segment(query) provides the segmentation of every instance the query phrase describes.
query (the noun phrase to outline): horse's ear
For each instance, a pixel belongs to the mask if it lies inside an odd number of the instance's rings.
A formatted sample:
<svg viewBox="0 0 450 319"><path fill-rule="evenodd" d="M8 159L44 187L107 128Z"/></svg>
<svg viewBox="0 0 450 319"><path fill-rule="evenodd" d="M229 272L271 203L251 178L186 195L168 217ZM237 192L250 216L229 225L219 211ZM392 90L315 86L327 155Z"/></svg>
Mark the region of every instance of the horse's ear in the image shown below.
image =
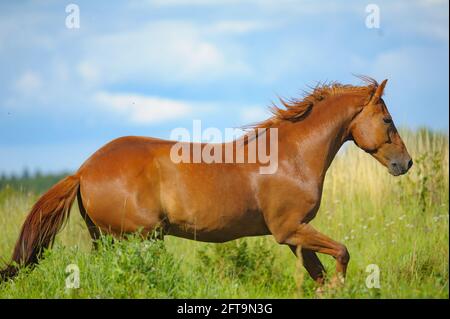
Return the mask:
<svg viewBox="0 0 450 319"><path fill-rule="evenodd" d="M384 89L388 80L386 79L384 80L383 80L381 84L379 84L377 88L375 93L374 93L372 101L374 102L378 102L382 96L383 94Z"/></svg>

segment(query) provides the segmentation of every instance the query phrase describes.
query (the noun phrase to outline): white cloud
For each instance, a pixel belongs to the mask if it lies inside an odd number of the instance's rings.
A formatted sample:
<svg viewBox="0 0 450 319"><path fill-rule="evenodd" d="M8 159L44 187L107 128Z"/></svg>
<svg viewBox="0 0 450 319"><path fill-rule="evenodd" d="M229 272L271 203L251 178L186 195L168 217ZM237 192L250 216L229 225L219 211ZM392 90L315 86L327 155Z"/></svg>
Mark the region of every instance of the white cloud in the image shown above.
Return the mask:
<svg viewBox="0 0 450 319"><path fill-rule="evenodd" d="M255 106L251 106L249 107L243 108L240 112L240 117L243 122L248 123L253 123L264 120L270 117L270 113L267 108L264 108Z"/></svg>
<svg viewBox="0 0 450 319"><path fill-rule="evenodd" d="M384 25L392 26L390 32L394 31L405 37L418 37L425 38L429 40L437 40L448 44L449 40L448 21L449 21L448 8L448 1L434 0L417 0L408 3L408 10L405 9L405 2L398 2L394 1L383 3L381 9L382 29Z"/></svg>
<svg viewBox="0 0 450 319"><path fill-rule="evenodd" d="M416 30L418 34L426 36L429 38L440 40L447 43L449 42L449 34L448 23L447 25L436 23L432 23L428 24L424 23L425 24L417 25L417 26Z"/></svg>
<svg viewBox="0 0 450 319"><path fill-rule="evenodd" d="M345 6L337 1L330 0L314 1L284 0L280 0L276 1L272 0L148 0L149 4L155 7L190 7L195 6L199 7L240 6L240 7L249 6L253 11L260 10L268 12L283 12L291 14L307 14L343 11L353 11L357 7L358 1L347 3Z"/></svg>
<svg viewBox="0 0 450 319"><path fill-rule="evenodd" d="M239 1L237 0L213 0L215 1L207 0L149 0L150 4L158 7L163 6L210 6L223 5L236 3Z"/></svg>
<svg viewBox="0 0 450 319"><path fill-rule="evenodd" d="M40 75L33 71L29 70L25 72L15 81L14 85L14 89L20 94L30 95L37 92L42 86L42 81Z"/></svg>
<svg viewBox="0 0 450 319"><path fill-rule="evenodd" d="M125 117L131 122L135 124L145 124L165 121L181 117L190 112L192 108L190 103L157 97L135 94L119 93L99 92L94 95L94 100L96 104L113 112Z"/></svg>
<svg viewBox="0 0 450 319"><path fill-rule="evenodd" d="M95 66L94 66L87 62L83 61L77 65L77 71L84 81L91 84L96 83L99 79L99 75L98 71Z"/></svg>
<svg viewBox="0 0 450 319"><path fill-rule="evenodd" d="M47 111L52 108L55 112L64 112L68 111L73 112L81 109L84 104L78 102L85 100L86 92L83 88L84 81L80 83L77 78L73 76L71 65L64 60L59 59L50 59L42 62L40 66L27 70L14 80L12 82L10 95L3 99L3 106L17 111L26 112L33 110L37 112Z"/></svg>
<svg viewBox="0 0 450 319"><path fill-rule="evenodd" d="M85 44L82 62L78 67L78 71L82 78L95 78L100 84L120 82L140 81L153 82L185 83L186 81L207 83L209 80L221 78L228 75L240 75L248 72L248 68L237 53L219 41L214 42L207 31L209 27L202 27L193 23L175 20L154 22L131 31L94 36ZM250 26L239 25L241 30Z"/></svg>
<svg viewBox="0 0 450 319"><path fill-rule="evenodd" d="M428 80L433 77L436 70L431 68L426 63L418 63L418 61L423 61L431 58L440 59L446 55L435 49L418 47L401 47L396 49L380 52L373 61L369 64L372 69L372 73L380 79L386 77L394 79L398 81L405 81L413 83L419 83L423 87L436 85Z"/></svg>
<svg viewBox="0 0 450 319"><path fill-rule="evenodd" d="M446 0L420 0L417 2L421 5L426 6L439 6L447 4L449 2Z"/></svg>
<svg viewBox="0 0 450 319"><path fill-rule="evenodd" d="M244 20L223 20L219 21L208 28L210 33L223 33L240 34L252 32L265 29L271 26L268 23L260 21Z"/></svg>

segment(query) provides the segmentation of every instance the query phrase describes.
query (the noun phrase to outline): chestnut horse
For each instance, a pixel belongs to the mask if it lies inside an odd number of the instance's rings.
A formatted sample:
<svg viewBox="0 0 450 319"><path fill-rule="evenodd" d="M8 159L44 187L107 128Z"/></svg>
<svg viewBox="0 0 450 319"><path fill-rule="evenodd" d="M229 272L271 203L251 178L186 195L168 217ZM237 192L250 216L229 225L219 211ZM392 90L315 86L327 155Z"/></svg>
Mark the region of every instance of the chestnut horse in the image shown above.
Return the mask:
<svg viewBox="0 0 450 319"><path fill-rule="evenodd" d="M171 149L176 142L144 137L123 137L112 141L94 153L76 172L57 183L36 202L25 221L13 253L12 262L1 272L3 280L17 274L18 267L36 263L44 248L51 246L57 233L68 217L73 200L77 197L80 211L94 241L103 233L119 236L139 230L149 233L159 227L164 234L208 242L223 242L247 236L273 235L278 243L288 245L301 259L306 270L317 283L324 283L325 270L316 253L331 255L336 259L336 274L332 280L343 280L349 260L349 254L345 246L321 233L309 224L319 209L325 175L334 157L345 141L353 140L357 146L371 155L396 176L406 173L412 165L412 160L395 127L382 96L387 80L379 84L371 78L363 77L366 82L362 87L335 83L318 86L302 98L283 102L283 107L272 106L272 118L251 127L265 129L276 128L278 133L278 169L272 174L259 174L260 163L174 163L170 156ZM250 141L242 145L247 152ZM233 140L234 151L239 147ZM255 140L263 137L256 135Z"/></svg>

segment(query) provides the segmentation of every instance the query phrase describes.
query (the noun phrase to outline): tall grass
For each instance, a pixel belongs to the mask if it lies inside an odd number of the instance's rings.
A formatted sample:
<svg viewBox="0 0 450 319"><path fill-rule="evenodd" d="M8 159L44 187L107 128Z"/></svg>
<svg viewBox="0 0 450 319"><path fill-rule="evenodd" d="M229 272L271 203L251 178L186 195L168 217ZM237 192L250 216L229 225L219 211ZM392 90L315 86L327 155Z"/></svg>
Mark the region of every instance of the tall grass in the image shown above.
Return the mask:
<svg viewBox="0 0 450 319"><path fill-rule="evenodd" d="M347 281L343 288L325 291L324 297L354 298L448 298L449 280L449 180L448 135L422 129L417 131L403 130L402 136L414 161L414 166L406 176L391 177L384 168L367 154L350 144L338 155L327 175L321 208L313 223L316 228L347 246L351 255ZM164 297L241 298L280 298L315 297L315 285L307 275L301 280L305 271L297 266L295 258L287 247L279 246L271 237L247 238L223 244L207 244L169 237L164 242L144 241L133 235L129 240L112 243L108 238L103 239L97 251L92 251L88 233L75 206L69 223L57 238L56 248L46 252L46 256L34 270L24 270L15 280L0 285L0 298L127 298ZM37 194L16 191L5 187L0 193L0 255L4 260L8 259L26 213L37 198ZM73 263L80 267L80 289L65 289L66 266ZM380 288L368 288L365 283L367 277L366 266L376 264L380 270ZM327 256L319 256L331 275L334 271L334 260Z"/></svg>

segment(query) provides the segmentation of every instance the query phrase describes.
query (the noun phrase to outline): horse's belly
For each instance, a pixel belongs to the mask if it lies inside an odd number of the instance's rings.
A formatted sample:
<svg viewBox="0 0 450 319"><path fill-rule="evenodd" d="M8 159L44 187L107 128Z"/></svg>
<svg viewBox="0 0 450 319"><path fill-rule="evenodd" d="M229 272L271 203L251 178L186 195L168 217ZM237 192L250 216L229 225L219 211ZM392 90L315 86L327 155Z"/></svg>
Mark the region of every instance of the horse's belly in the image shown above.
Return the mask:
<svg viewBox="0 0 450 319"><path fill-rule="evenodd" d="M196 219L182 221L180 220L173 222L168 225L167 234L179 237L201 241L210 242L224 242L247 236L253 236L268 235L270 233L260 212L246 212L240 216L218 216L213 219L212 218Z"/></svg>

